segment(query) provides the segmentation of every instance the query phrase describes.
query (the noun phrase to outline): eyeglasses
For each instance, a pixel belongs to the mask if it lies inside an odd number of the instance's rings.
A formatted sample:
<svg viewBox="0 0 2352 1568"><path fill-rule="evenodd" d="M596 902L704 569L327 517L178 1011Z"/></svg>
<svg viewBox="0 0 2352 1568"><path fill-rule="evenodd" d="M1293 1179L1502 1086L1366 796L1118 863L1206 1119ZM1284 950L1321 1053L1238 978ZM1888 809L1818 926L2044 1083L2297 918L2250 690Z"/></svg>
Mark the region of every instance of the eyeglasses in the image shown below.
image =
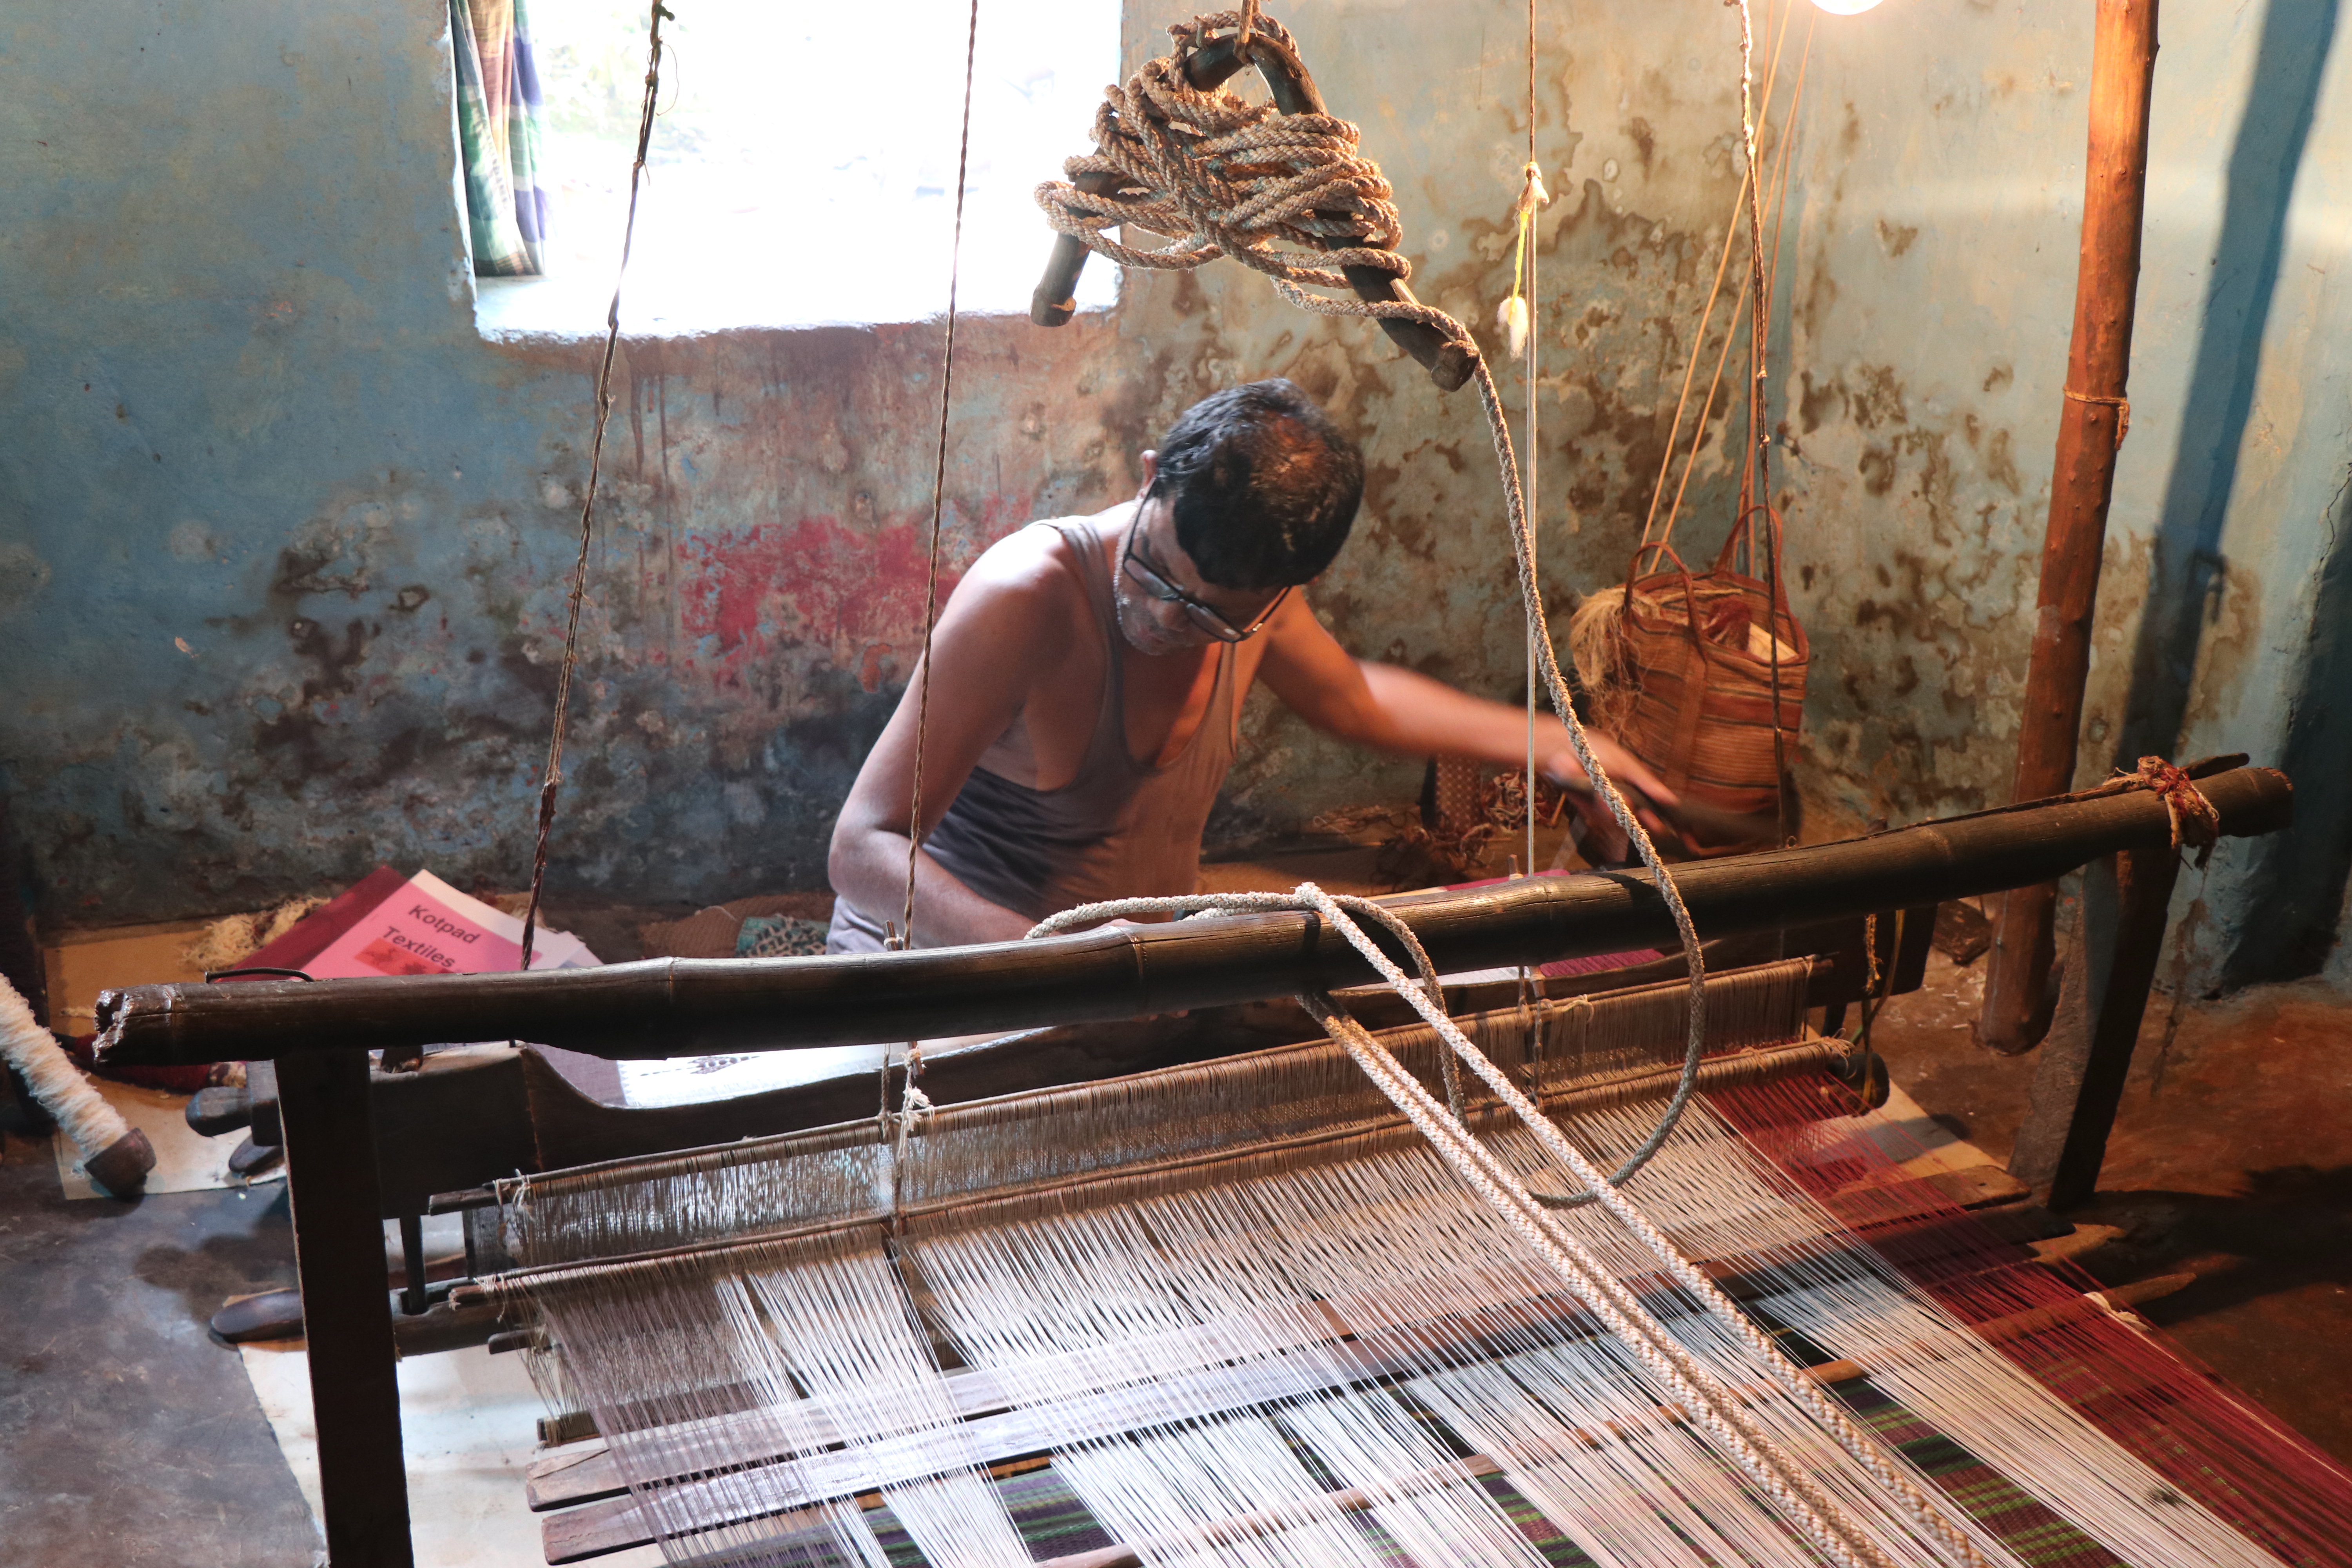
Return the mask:
<svg viewBox="0 0 2352 1568"><path fill-rule="evenodd" d="M1122 554L1122 572L1133 579L1150 596L1160 602L1181 605L1196 626L1214 639L1227 643L1241 643L1263 629L1285 602L1293 589L1286 585L1255 618L1240 627L1214 608L1178 588L1145 555L1137 538L1138 523L1130 523Z"/></svg>

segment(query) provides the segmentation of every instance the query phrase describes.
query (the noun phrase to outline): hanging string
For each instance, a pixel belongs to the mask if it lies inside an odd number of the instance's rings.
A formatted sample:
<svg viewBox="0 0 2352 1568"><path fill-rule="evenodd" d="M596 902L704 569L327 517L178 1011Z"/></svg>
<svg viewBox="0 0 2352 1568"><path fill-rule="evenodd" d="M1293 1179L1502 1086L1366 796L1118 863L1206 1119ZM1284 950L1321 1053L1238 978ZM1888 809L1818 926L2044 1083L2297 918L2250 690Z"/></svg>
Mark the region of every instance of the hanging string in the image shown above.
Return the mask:
<svg viewBox="0 0 2352 1568"><path fill-rule="evenodd" d="M1752 451L1752 490L1749 473L1743 472L1740 520L1744 523L1753 517L1752 506L1762 506L1768 539L1766 556L1768 646L1774 764L1776 846L1790 845L1786 745L1781 707L1780 529L1771 504L1769 456L1770 437L1766 398L1769 355L1769 299L1762 235L1761 186L1752 94L1754 42L1750 0L1738 0L1741 27L1741 109L1743 142L1746 157L1751 288L1749 439ZM1755 545L1752 530L1749 538L1751 570Z"/></svg>
<svg viewBox="0 0 2352 1568"><path fill-rule="evenodd" d="M1719 300L1736 247L1736 236L1752 181L1762 177L1761 170L1743 171L1741 189L1727 222L1717 271L1695 331L1685 371L1643 526L1642 544L1670 537L1706 435L1706 410L1712 408L1732 344L1738 339L1736 325L1727 332L1706 396L1699 401L1700 412L1679 485L1675 486L1663 530L1658 525L1658 513L1680 440L1683 418L1691 403L1691 390L1716 304ZM1801 51L1800 69L1790 104L1781 112L1782 133L1778 145L1770 203L1777 214L1782 208L1790 139L1789 131L1801 104L1810 60L1812 17L1809 13L1809 26ZM1784 9L1763 87L1766 117L1776 92L1790 16ZM1744 288L1734 306L1734 322L1748 298Z"/></svg>
<svg viewBox="0 0 2352 1568"><path fill-rule="evenodd" d="M908 859L901 926L893 944L910 947L914 944L917 879L923 830L922 791L944 502L945 465L951 405L961 230L964 213L975 68L979 0L971 0L968 16L966 65L950 246L950 265L943 340L941 387L936 440L934 481L927 558L926 595L920 654L918 662L915 752L910 793ZM908 1040L898 1126L901 1143L931 1102L918 1085L921 1066L920 1040ZM888 1066L887 1051L882 1071L887 1105Z"/></svg>
<svg viewBox="0 0 2352 1568"><path fill-rule="evenodd" d="M551 738L541 786L528 903L524 917L519 969L530 969L548 859L550 837L561 780L570 697L576 665L578 631L593 536L593 520L602 452L611 409L610 385L619 334L621 289L630 258L640 189L656 110L662 47L661 23L676 17L660 0L651 0L646 72L638 132L631 169L622 251L607 316L607 332L594 387L593 437L581 517L579 548L570 591L566 629L554 706Z"/></svg>
<svg viewBox="0 0 2352 1568"><path fill-rule="evenodd" d="M1538 210L1550 199L1541 181L1536 149L1537 92L1537 22L1535 0L1528 0L1527 43L1528 86L1526 113L1528 153L1518 203L1517 251L1527 293L1523 317L1526 333L1525 420L1527 435L1522 464L1528 526L1530 572L1536 570L1539 529L1538 440L1539 340L1535 331L1538 297L1536 270L1538 252ZM1536 745L1538 702L1534 626L1528 625L1525 638L1526 760L1523 795L1526 816L1526 875L1536 873L1536 807L1538 796L1538 763ZM1519 965L1522 1004L1531 984L1529 967Z"/></svg>
<svg viewBox="0 0 2352 1568"><path fill-rule="evenodd" d="M1740 18L1740 92L1742 142L1748 175L1744 182L1749 241L1751 322L1750 327L1749 468L1742 471L1741 517L1757 502L1769 503L1769 432L1765 418L1765 384L1768 374L1768 311L1761 213L1761 178L1753 98L1753 33L1750 0L1736 0Z"/></svg>

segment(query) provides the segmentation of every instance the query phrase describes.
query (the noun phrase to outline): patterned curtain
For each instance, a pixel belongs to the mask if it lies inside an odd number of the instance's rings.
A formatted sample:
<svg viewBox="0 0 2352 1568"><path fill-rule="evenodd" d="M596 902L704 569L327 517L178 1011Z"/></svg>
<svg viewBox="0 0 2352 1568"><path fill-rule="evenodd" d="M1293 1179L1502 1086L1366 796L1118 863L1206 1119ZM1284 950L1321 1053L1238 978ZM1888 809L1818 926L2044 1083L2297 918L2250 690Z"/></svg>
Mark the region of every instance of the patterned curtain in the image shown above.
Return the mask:
<svg viewBox="0 0 2352 1568"><path fill-rule="evenodd" d="M540 183L543 108L523 0L449 0L457 84L457 109L475 272L483 276L524 276L542 273L548 195Z"/></svg>

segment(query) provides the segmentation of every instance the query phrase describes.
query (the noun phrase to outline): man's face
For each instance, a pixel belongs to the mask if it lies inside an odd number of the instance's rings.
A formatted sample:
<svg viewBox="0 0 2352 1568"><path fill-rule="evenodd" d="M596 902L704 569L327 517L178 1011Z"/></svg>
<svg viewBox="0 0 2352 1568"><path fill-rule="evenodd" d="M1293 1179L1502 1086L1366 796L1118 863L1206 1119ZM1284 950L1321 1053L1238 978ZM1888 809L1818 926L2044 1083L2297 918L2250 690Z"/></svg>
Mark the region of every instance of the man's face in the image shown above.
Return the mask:
<svg viewBox="0 0 2352 1568"><path fill-rule="evenodd" d="M1213 629L1221 621L1229 631L1252 630L1288 591L1234 590L1207 583L1177 540L1171 501L1164 496L1144 500L1122 540L1115 564L1114 598L1119 628L1130 647L1146 657L1158 657L1197 648L1216 640L1235 640Z"/></svg>

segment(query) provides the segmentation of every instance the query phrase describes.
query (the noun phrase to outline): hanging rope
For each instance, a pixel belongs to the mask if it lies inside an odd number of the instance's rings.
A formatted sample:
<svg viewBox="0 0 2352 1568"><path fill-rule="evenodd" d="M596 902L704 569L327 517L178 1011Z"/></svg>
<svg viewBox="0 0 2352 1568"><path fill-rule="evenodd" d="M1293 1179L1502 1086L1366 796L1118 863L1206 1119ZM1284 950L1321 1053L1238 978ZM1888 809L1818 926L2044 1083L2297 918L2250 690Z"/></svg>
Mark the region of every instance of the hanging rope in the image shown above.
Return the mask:
<svg viewBox="0 0 2352 1568"><path fill-rule="evenodd" d="M916 734L908 835L908 845L901 929L892 939L893 946L913 946L918 870L923 836L923 782L933 638L936 624L940 540L943 521L945 466L951 403L961 233L968 172L979 0L971 0L968 16L966 64L954 202L932 500L927 557L926 595L920 654L918 664ZM932 1103L918 1084L922 1066L920 1040L908 1040L900 1106L896 1118L900 1145ZM887 1054L882 1071L887 1113L888 1063Z"/></svg>
<svg viewBox="0 0 2352 1568"><path fill-rule="evenodd" d="M1769 299L1763 241L1760 171L1752 98L1754 42L1750 0L1738 0L1741 27L1741 113L1750 246L1750 359L1749 438L1752 454L1752 492L1748 474L1744 474L1739 518L1745 522L1757 504L1766 508L1772 541L1767 555L1768 616L1777 615L1781 602L1779 535L1772 528L1769 456L1771 437L1766 399L1769 356ZM1785 847L1793 841L1789 831L1786 743L1781 708L1781 640L1775 622L1767 635L1774 771L1775 847ZM1749 535L1752 571L1753 533Z"/></svg>
<svg viewBox="0 0 2352 1568"><path fill-rule="evenodd" d="M530 969L549 854L550 837L560 787L570 698L576 666L578 631L593 536L593 521L601 459L612 402L610 387L619 333L621 291L632 248L640 188L656 110L662 47L661 23L676 17L660 0L651 0L645 89L630 179L621 256L607 314L606 335L594 387L593 432L587 479L582 502L579 547L570 590L566 628L553 712L551 738L541 785L528 902L525 910L519 969Z"/></svg>
<svg viewBox="0 0 2352 1568"><path fill-rule="evenodd" d="M1528 0L1526 52L1528 70L1526 110L1527 155L1517 208L1517 237L1512 302L1518 305L1511 347L1515 359L1525 352L1524 372L1526 449L1523 460L1523 485L1530 518L1530 573L1539 578L1540 563L1534 553L1539 542L1539 338L1534 331L1538 297L1537 268L1538 248L1538 215L1550 198L1542 182L1536 149L1537 92L1537 0ZM1536 729L1538 707L1533 626L1527 627L1525 653L1526 751L1524 782L1526 875L1537 873L1536 803L1538 797ZM1526 1005L1535 980L1528 965L1519 965L1521 1005Z"/></svg>
<svg viewBox="0 0 2352 1568"><path fill-rule="evenodd" d="M1734 327L1727 330L1686 456L1663 528L1657 522L1675 458L1681 449L1682 420L1691 403L1691 391L1715 309L1722 292L1751 184L1762 172L1752 168L1743 172L1741 189L1727 221L1716 274L1692 337L1689 356L1640 541L1669 540L1707 430L1705 411L1712 407L1737 334L1738 314L1749 300L1744 286L1734 306ZM1776 276L1779 225L1793 136L1789 132L1801 105L1809 67L1813 12L1810 13L1791 101L1782 111L1769 205L1775 215L1775 248L1765 276ZM1790 16L1784 11L1763 86L1764 116L1769 118Z"/></svg>

